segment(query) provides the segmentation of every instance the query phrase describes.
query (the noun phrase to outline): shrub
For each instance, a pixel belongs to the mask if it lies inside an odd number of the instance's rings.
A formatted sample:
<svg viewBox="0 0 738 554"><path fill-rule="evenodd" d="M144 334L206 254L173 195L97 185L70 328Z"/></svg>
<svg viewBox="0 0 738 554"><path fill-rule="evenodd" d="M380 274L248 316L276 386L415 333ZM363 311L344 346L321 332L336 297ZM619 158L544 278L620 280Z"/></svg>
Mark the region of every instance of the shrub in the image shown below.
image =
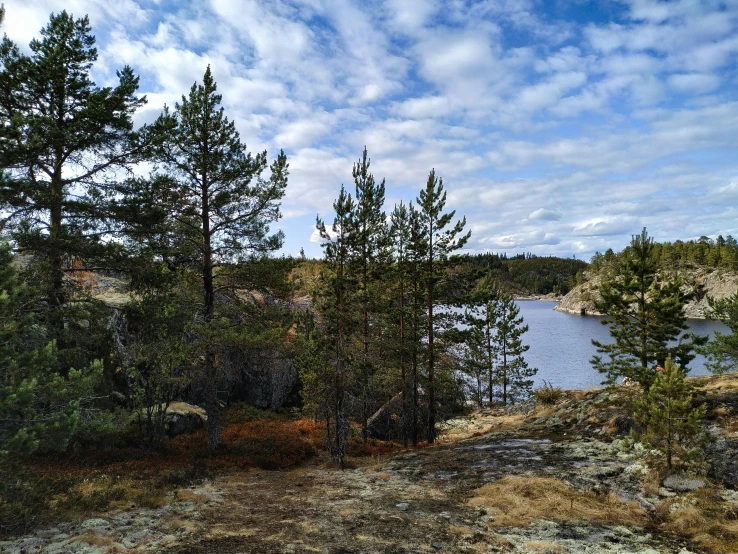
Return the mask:
<svg viewBox="0 0 738 554"><path fill-rule="evenodd" d="M537 403L544 405L555 405L565 395L565 391L558 387L554 387L548 382L544 381L543 386L537 389L533 393Z"/></svg>

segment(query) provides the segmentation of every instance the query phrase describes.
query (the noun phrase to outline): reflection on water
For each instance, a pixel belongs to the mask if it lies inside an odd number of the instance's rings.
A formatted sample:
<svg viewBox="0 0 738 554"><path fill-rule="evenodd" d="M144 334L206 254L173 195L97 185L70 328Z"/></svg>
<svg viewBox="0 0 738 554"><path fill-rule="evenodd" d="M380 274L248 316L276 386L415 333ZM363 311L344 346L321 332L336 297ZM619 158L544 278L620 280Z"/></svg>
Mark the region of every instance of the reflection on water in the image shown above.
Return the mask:
<svg viewBox="0 0 738 554"><path fill-rule="evenodd" d="M535 379L537 387L545 380L553 385L568 389L582 389L600 385L604 377L592 368L589 361L596 351L590 340L594 338L602 342L611 342L607 325L601 325L601 318L596 316L577 316L554 311L555 302L531 301L516 301L530 331L523 336L523 341L531 346L525 357L530 365L539 369ZM718 322L707 320L689 320L690 331L703 335L711 335L716 330L727 333L727 327ZM709 374L704 365L704 359L700 355L690 364L691 370L690 375Z"/></svg>

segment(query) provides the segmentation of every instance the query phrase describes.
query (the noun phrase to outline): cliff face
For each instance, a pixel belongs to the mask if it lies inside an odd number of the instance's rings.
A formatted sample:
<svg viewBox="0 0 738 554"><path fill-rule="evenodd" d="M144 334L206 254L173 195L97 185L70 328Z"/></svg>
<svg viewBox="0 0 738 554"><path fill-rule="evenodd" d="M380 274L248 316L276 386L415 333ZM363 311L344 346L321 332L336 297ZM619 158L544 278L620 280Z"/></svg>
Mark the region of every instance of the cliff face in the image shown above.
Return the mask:
<svg viewBox="0 0 738 554"><path fill-rule="evenodd" d="M705 319L709 314L708 296L717 299L723 299L738 292L738 274L715 270L698 269L679 271L678 276L683 280L685 289L695 291L695 295L685 308L685 312L688 318L697 319ZM587 275L588 280L572 289L555 308L557 311L579 315L601 315L594 309L594 303L598 296L597 290L605 276L601 273Z"/></svg>

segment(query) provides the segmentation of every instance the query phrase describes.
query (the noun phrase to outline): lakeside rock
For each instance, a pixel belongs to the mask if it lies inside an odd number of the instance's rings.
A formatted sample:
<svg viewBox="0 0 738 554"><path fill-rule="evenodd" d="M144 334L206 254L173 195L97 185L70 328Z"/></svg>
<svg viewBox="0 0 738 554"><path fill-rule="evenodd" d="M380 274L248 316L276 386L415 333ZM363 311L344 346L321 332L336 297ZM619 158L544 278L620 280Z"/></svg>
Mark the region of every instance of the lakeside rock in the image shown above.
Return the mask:
<svg viewBox="0 0 738 554"><path fill-rule="evenodd" d="M685 290L693 291L696 295L685 307L686 317L692 319L704 319L708 317L710 312L708 296L718 300L726 298L738 292L738 274L717 270L698 269L679 273L679 277L683 280ZM599 297L597 290L605 278L605 274L601 272L596 274L585 273L586 282L575 287L566 295L562 299L554 309L560 312L578 315L601 315L594 307L595 302Z"/></svg>

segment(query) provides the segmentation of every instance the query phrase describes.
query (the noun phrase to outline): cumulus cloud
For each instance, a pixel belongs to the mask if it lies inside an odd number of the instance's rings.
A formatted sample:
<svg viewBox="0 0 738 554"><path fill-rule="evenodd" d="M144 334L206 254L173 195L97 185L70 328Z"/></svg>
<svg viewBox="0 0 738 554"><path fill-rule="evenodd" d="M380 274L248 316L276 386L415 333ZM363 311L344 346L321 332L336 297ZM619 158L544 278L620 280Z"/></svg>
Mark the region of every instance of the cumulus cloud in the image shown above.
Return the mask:
<svg viewBox="0 0 738 554"><path fill-rule="evenodd" d="M738 104L733 97L738 56L738 5L734 2L624 0L617 11L604 8L602 3L584 3L575 22L558 3L515 0L479 3L387 0L368 10L355 0L285 1L186 0L178 3L83 0L6 0L7 17L2 30L23 46L36 36L52 11L67 9L77 15L89 13L100 56L93 73L98 84L115 84L115 70L129 63L141 76L141 89L150 103L136 115L136 124L152 121L165 105L178 101L211 64L225 108L251 151L286 149L290 165L290 183L283 205L286 252L295 254L305 245L308 255L320 255L313 224L316 212L332 221L332 203L343 183L353 193L352 167L366 144L376 178L387 178L387 203L414 200L432 167L445 180L449 208L466 217L473 234L469 250L519 250L588 258L595 250L620 249L643 224L660 239L738 234L731 202L738 196L738 160L734 155L738 137Z"/></svg>

